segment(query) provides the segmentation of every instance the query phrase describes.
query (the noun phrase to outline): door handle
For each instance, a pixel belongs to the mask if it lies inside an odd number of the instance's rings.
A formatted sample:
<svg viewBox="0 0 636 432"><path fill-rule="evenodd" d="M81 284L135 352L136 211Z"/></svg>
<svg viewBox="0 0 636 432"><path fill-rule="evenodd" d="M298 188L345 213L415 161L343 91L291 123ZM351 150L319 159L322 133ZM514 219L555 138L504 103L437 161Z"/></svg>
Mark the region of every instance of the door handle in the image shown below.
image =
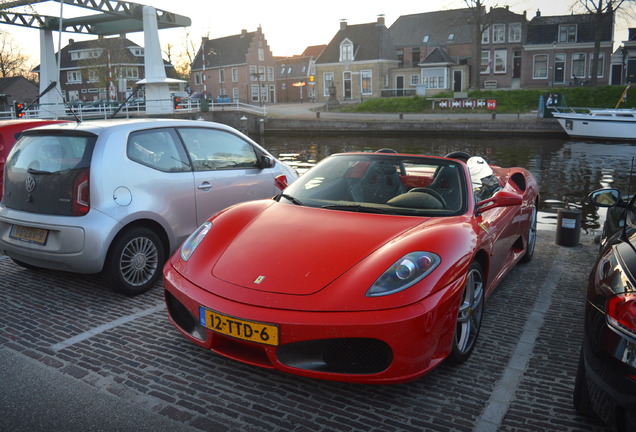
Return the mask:
<svg viewBox="0 0 636 432"><path fill-rule="evenodd" d="M198 186L196 187L200 190L207 190L211 189L212 185L208 182L206 181L204 182Z"/></svg>

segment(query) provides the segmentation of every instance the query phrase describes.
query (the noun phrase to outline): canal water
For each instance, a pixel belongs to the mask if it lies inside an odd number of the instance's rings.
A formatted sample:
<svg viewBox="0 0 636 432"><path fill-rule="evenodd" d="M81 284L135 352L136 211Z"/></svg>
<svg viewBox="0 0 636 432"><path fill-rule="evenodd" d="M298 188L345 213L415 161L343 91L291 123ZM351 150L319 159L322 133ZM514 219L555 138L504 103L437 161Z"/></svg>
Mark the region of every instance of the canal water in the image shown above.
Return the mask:
<svg viewBox="0 0 636 432"><path fill-rule="evenodd" d="M526 168L533 173L540 186L541 200L540 206L541 216L539 223L545 228L556 224L557 210L563 208L581 209L582 213L581 227L588 232L597 231L602 221L602 213L588 203L586 197L593 190L605 187L619 188L624 194L630 192L630 177L636 157L636 143L619 143L592 141L580 141L549 138L482 138L441 136L433 137L393 134L353 135L349 134L337 135L331 134L319 135L296 133L258 135L253 138L276 156L282 158L302 172L318 161L334 153L354 151L375 151L382 148L391 148L399 152L442 156L454 151L462 151L483 157L491 164L507 167L518 166ZM636 179L633 180L631 193L636 192Z"/></svg>

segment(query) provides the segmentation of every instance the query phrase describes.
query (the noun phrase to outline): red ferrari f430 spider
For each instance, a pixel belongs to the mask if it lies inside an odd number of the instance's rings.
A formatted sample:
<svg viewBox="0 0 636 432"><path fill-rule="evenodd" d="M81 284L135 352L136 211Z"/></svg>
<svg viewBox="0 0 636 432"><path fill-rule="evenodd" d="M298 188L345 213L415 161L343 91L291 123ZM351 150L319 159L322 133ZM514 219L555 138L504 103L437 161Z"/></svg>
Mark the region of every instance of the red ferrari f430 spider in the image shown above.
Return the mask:
<svg viewBox="0 0 636 432"><path fill-rule="evenodd" d="M532 259L536 238L538 190L536 181L527 169L490 166L481 158L458 153L440 157L378 152L337 154L323 160L274 198L238 204L213 216L193 233L164 267L165 298L170 320L183 335L198 345L238 361L309 377L360 383L397 383L416 379L447 359L458 364L468 359L476 344L486 299L517 262Z"/></svg>

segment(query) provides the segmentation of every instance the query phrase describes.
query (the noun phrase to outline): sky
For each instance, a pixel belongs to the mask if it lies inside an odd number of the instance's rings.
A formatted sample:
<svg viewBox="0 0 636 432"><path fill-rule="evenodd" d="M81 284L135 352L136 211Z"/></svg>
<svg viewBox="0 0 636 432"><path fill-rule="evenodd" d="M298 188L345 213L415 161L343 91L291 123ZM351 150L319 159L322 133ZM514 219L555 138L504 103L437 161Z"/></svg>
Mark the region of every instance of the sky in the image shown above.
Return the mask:
<svg viewBox="0 0 636 432"><path fill-rule="evenodd" d="M203 35L212 39L239 34L243 28L252 33L260 25L274 56L288 56L299 55L309 46L327 44L339 29L342 18L350 24L374 23L379 15L384 15L386 26L390 27L399 16L440 10L466 7L465 0L447 0L443 2L432 0L417 1L411 0L369 0L361 1L325 0L313 2L293 0L246 0L217 2L213 0L132 0L140 4L151 4L159 9L189 17L193 24L188 28L159 30L160 43L164 46L169 43L173 46L173 52L180 49L189 41L198 46ZM513 13L522 13L525 9L530 20L539 8L543 15L569 15L572 11L572 5L578 0L506 0L492 1L484 0L486 6L509 6ZM26 29L11 25L1 25L0 30L11 32L16 43L34 58L35 64L39 63L39 32L35 29ZM636 22L632 22L619 18L616 23L615 40L619 43L627 38L627 27L636 26ZM36 5L36 11L43 15L58 16L60 11L60 3L49 2ZM88 15L96 12L65 5L64 16ZM83 40L95 37L71 33L62 33L60 40L63 47L70 39ZM143 33L128 33L128 38L143 46ZM58 48L58 36L57 31L54 36L56 50Z"/></svg>

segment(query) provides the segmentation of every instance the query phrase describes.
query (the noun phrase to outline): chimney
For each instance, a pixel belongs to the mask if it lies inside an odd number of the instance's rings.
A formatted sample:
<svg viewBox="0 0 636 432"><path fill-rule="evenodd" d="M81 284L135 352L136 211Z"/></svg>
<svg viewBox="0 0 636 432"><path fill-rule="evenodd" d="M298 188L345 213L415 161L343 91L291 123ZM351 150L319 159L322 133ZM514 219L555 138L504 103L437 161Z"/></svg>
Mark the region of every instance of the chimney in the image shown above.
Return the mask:
<svg viewBox="0 0 636 432"><path fill-rule="evenodd" d="M241 32L241 37L246 36L247 34L247 29L242 29Z"/></svg>
<svg viewBox="0 0 636 432"><path fill-rule="evenodd" d="M541 17L541 13L539 9L537 9L536 14L535 16L537 17Z"/></svg>
<svg viewBox="0 0 636 432"><path fill-rule="evenodd" d="M340 22L340 30L345 30L347 27L347 20L345 19L341 19Z"/></svg>
<svg viewBox="0 0 636 432"><path fill-rule="evenodd" d="M74 39L70 38L72 39L69 39L69 43L68 44L69 46L74 44L75 43Z"/></svg>
<svg viewBox="0 0 636 432"><path fill-rule="evenodd" d="M378 15L377 20L377 26L385 26L385 16L383 15Z"/></svg>

